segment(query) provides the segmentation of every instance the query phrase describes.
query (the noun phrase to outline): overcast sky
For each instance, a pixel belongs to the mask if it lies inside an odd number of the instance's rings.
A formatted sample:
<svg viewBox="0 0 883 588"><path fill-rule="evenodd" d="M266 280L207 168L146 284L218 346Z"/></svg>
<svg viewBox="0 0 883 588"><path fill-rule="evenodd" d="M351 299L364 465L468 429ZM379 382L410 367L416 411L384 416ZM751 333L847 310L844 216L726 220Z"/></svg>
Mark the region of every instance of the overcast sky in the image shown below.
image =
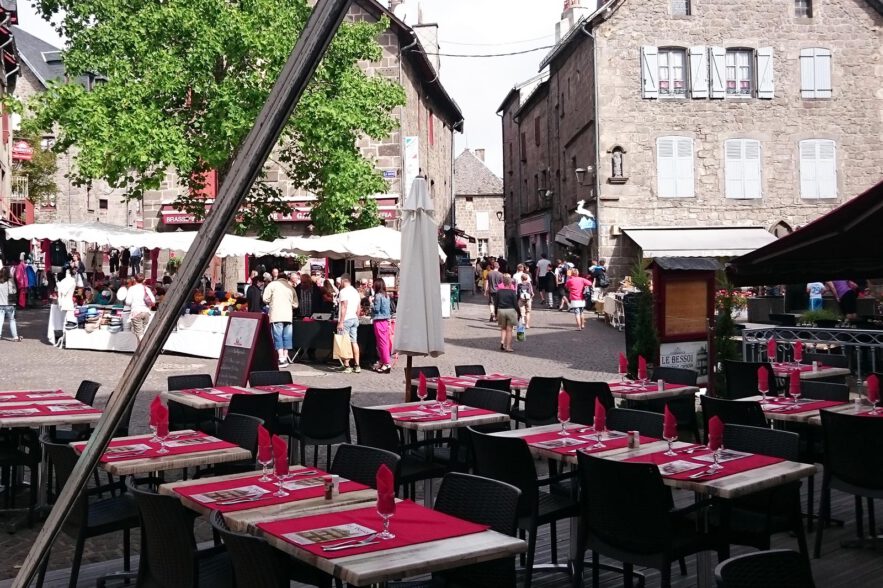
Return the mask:
<svg viewBox="0 0 883 588"><path fill-rule="evenodd" d="M442 53L461 54L489 54L514 52L551 45L554 40L554 27L560 16L564 0L423 0L424 22L438 22ZM496 174L502 175L501 125L495 111L508 91L517 83L535 76L538 72L537 66L548 49L514 56L489 58L466 58L442 57L441 78L450 95L458 102L465 116L465 133L456 137L456 150L485 148L487 163ZM28 2L23 1L18 4L20 27L50 42L61 45L61 41L50 25L40 19Z"/></svg>

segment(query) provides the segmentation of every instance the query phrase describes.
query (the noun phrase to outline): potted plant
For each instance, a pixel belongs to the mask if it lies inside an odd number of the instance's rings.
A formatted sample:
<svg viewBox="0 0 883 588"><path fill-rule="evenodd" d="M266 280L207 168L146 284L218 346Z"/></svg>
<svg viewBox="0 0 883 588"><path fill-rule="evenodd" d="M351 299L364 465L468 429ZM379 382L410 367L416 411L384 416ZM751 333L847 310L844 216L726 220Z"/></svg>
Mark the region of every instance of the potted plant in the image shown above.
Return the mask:
<svg viewBox="0 0 883 588"><path fill-rule="evenodd" d="M821 328L834 328L841 321L841 317L836 312L825 309L821 309L819 310L813 310L805 312L801 315L801 321L805 324L811 324Z"/></svg>
<svg viewBox="0 0 883 588"><path fill-rule="evenodd" d="M635 294L637 298L634 333L635 339L632 348L628 350L629 373L633 376L637 374L638 356L642 356L648 361L648 365L654 362L659 350L659 342L653 319L653 295L651 289L651 281L649 275L644 266L643 257L638 257L632 273L634 287L639 291Z"/></svg>

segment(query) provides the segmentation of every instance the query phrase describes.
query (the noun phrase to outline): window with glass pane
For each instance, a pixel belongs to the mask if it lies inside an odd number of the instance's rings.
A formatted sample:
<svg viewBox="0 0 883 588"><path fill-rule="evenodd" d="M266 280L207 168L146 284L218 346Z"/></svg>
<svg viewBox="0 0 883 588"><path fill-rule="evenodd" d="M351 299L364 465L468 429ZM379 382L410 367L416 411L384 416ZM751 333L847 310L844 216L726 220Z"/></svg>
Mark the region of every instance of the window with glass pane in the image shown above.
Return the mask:
<svg viewBox="0 0 883 588"><path fill-rule="evenodd" d="M686 97L686 76L685 72L686 54L685 50L681 49L660 49L658 53L658 89L660 97Z"/></svg>
<svg viewBox="0 0 883 588"><path fill-rule="evenodd" d="M479 238L477 241L477 252L478 256L487 256L489 253L489 239L483 239Z"/></svg>
<svg viewBox="0 0 883 588"><path fill-rule="evenodd" d="M691 14L690 7L690 0L672 0L672 15L677 16L687 16Z"/></svg>
<svg viewBox="0 0 883 588"><path fill-rule="evenodd" d="M799 17L810 18L812 17L812 0L795 0L795 16Z"/></svg>
<svg viewBox="0 0 883 588"><path fill-rule="evenodd" d="M727 50L726 55L726 92L728 96L745 97L750 97L753 93L753 81L752 68L753 52L749 50Z"/></svg>

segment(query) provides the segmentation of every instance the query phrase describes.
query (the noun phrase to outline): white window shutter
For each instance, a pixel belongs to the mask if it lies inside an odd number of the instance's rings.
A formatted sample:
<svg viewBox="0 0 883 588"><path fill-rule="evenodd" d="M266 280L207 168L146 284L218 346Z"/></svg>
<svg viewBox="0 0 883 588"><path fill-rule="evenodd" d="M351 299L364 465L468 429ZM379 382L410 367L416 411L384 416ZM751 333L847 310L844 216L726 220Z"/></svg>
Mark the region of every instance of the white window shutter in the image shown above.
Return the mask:
<svg viewBox="0 0 883 588"><path fill-rule="evenodd" d="M744 171L742 147L742 141L738 140L729 140L725 142L725 185L727 198L744 198Z"/></svg>
<svg viewBox="0 0 883 588"><path fill-rule="evenodd" d="M695 46L690 48L691 94L692 98L697 99L707 99L709 96L709 87L707 53L705 46Z"/></svg>
<svg viewBox="0 0 883 588"><path fill-rule="evenodd" d="M817 141L813 140L804 140L799 143L801 198L810 199L818 198L818 194L816 174L817 169L816 166Z"/></svg>
<svg viewBox="0 0 883 588"><path fill-rule="evenodd" d="M818 148L818 154L816 162L816 180L818 187L818 198L836 198L837 194L836 169L836 147L833 141L826 140L816 141Z"/></svg>
<svg viewBox="0 0 883 588"><path fill-rule="evenodd" d="M676 181L677 185L676 194L679 197L694 197L694 176L693 153L693 141L689 138L677 138L676 163Z"/></svg>
<svg viewBox="0 0 883 588"><path fill-rule="evenodd" d="M758 92L757 97L761 99L772 99L774 96L774 81L773 50L770 46L757 49L757 68Z"/></svg>
<svg viewBox="0 0 883 588"><path fill-rule="evenodd" d="M711 47L709 51L710 92L711 99L720 99L725 98L725 85L726 75L725 62L726 50L722 47Z"/></svg>
<svg viewBox="0 0 883 588"><path fill-rule="evenodd" d="M816 98L815 65L814 49L801 49L800 54L801 92L801 98Z"/></svg>
<svg viewBox="0 0 883 588"><path fill-rule="evenodd" d="M677 195L676 190L675 144L676 138L672 137L662 137L657 140L657 165L658 193L659 197L673 197Z"/></svg>
<svg viewBox="0 0 883 588"><path fill-rule="evenodd" d="M743 197L748 198L761 198L761 147L759 141L751 140L747 140L742 142L744 147L743 168Z"/></svg>
<svg viewBox="0 0 883 588"><path fill-rule="evenodd" d="M826 49L816 49L814 61L815 95L816 98L831 98L832 94L831 63L831 52Z"/></svg>
<svg viewBox="0 0 883 588"><path fill-rule="evenodd" d="M642 91L643 98L648 99L654 99L658 98L658 51L656 46L642 46L641 53Z"/></svg>

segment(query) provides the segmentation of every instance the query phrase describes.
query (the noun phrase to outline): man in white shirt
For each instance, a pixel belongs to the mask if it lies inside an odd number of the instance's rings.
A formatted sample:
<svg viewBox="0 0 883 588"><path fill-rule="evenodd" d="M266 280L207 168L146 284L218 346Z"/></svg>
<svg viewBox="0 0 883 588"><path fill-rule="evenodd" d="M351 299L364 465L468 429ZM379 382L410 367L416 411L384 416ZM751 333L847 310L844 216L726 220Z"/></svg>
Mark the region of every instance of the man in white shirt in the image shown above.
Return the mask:
<svg viewBox="0 0 883 588"><path fill-rule="evenodd" d="M144 278L142 274L136 274L135 279L136 283L128 289L125 301L125 306L130 308L130 315L129 319L132 330L139 342L143 339L144 334L151 317L150 312L156 301L155 296L151 289L144 285Z"/></svg>
<svg viewBox="0 0 883 588"><path fill-rule="evenodd" d="M360 373L360 352L357 340L359 322L358 315L361 305L361 297L358 291L352 286L349 274L343 274L340 278L341 288L338 295L339 303L338 323L337 328L339 334L348 334L353 350L352 368L349 364L349 360L342 360L345 373Z"/></svg>
<svg viewBox="0 0 883 588"><path fill-rule="evenodd" d="M552 265L551 261L548 260L546 255L544 252L536 265L536 282L541 299L545 304L547 299L546 296L548 293L548 306L552 307L552 297L554 286L554 284L549 284L548 275Z"/></svg>
<svg viewBox="0 0 883 588"><path fill-rule="evenodd" d="M141 247L131 247L130 250L130 263L129 263L131 270L133 276L137 275L141 273L142 251Z"/></svg>

